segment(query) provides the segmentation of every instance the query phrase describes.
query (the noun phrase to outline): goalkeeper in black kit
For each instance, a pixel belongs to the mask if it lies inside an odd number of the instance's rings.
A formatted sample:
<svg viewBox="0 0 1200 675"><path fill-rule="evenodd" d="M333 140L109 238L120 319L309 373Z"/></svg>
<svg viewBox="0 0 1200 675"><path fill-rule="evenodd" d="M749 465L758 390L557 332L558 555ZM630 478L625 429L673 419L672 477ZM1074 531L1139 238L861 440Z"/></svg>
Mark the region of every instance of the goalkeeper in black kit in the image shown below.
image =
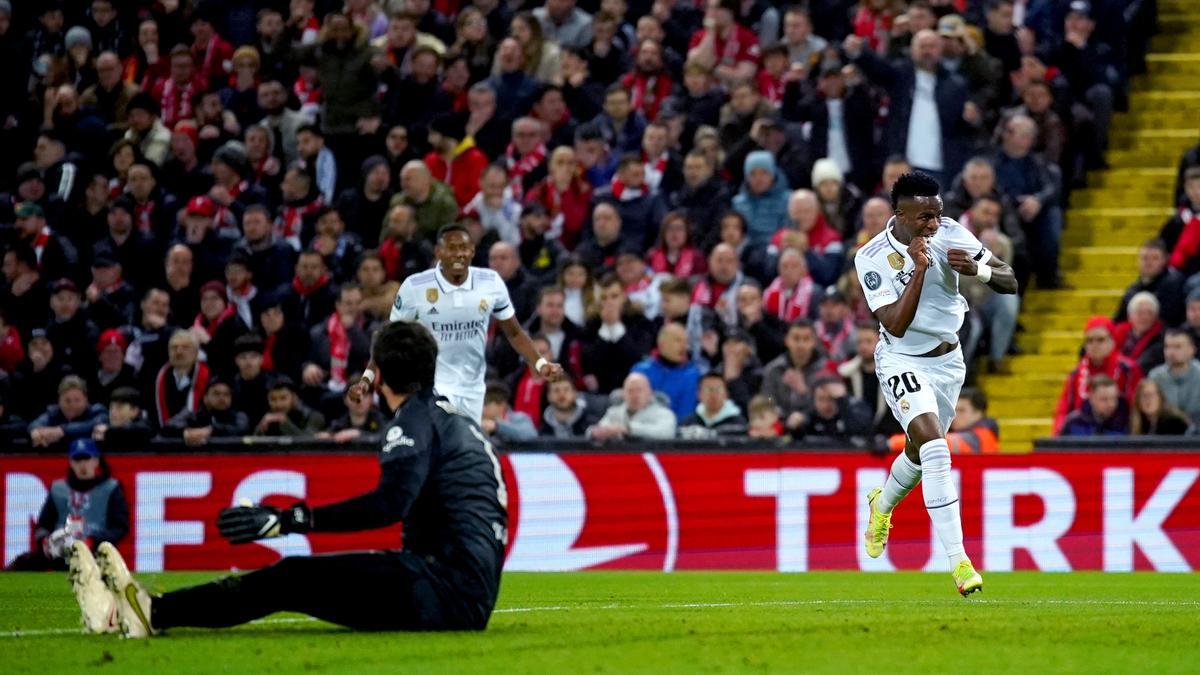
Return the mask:
<svg viewBox="0 0 1200 675"><path fill-rule="evenodd" d="M70 563L72 584L84 614L84 625L94 632L121 632L130 637L147 637L176 626L225 627L241 624L281 611L299 612L359 630L480 630L486 627L497 598L507 535L506 493L501 466L492 448L474 422L432 391L438 344L420 323L397 321L379 330L372 348L380 394L397 414L383 433L379 455L382 476L375 490L342 502L314 507L300 502L283 511L269 506L239 506L222 510L217 523L221 534L235 544L292 533L365 530L403 522L403 550L288 557L260 570L154 596L134 581L116 548L104 545L93 558L86 546L74 548Z"/></svg>

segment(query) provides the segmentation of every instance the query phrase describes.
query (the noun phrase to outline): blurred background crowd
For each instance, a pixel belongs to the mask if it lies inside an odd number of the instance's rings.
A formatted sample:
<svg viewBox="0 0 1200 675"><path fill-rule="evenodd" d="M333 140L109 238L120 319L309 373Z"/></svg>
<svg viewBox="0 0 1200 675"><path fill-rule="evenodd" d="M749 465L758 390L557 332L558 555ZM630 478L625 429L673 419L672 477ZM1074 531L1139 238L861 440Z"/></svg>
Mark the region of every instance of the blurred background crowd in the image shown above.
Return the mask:
<svg viewBox="0 0 1200 675"><path fill-rule="evenodd" d="M1154 20L1154 0L811 0L794 4L754 0L310 0L43 0L21 4L0 0L0 230L4 278L0 304L0 428L3 443L53 447L83 436L118 445L162 436L200 445L218 436L313 436L347 440L378 429L385 415L371 402L348 405L342 393L367 364L371 329L386 319L400 281L433 265L433 234L448 222L465 222L477 246L476 264L497 270L542 354L565 365L565 381L543 382L500 338L491 343L485 429L498 438L696 438L720 435L835 439L872 444L900 432L880 395L873 365L877 331L853 272L853 253L888 224L890 183L913 168L934 175L943 186L946 215L959 220L1016 270L1021 287L1062 288L1058 265L1064 206L1092 169L1103 168L1111 115L1126 105L1129 77L1141 71ZM1133 397L1142 371L1173 383L1186 363L1191 415L1200 412L1200 368L1171 354L1200 324L1200 296L1183 281L1200 263L1200 153L1194 149L1180 168L1180 213L1143 252L1142 274L1116 320L1089 322L1087 354L1065 390L1061 418L1083 407L1102 372ZM1014 341L1021 296L999 296L964 279L971 310L962 338L972 372L1003 372ZM992 451L998 432L979 391L967 389L956 426L964 451Z"/></svg>

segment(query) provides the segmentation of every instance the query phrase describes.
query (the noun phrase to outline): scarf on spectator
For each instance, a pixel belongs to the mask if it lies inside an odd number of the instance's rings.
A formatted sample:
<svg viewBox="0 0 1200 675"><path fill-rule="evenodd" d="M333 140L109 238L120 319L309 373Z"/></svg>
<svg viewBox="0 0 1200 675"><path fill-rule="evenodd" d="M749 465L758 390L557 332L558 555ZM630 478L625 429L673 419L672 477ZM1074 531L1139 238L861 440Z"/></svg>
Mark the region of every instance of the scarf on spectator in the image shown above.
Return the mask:
<svg viewBox="0 0 1200 675"><path fill-rule="evenodd" d="M769 313L786 322L791 322L799 318L808 316L811 309L815 286L811 277L805 276L793 288L785 288L781 277L776 277L763 293L763 307Z"/></svg>
<svg viewBox="0 0 1200 675"><path fill-rule="evenodd" d="M276 223L275 232L276 237L282 240L298 252L301 247L300 239L303 227L304 220L319 211L324 205L323 199L318 193L316 198L306 203L296 204L285 204Z"/></svg>
<svg viewBox="0 0 1200 675"><path fill-rule="evenodd" d="M1132 324L1127 321L1117 325L1114 331L1114 340L1117 346L1117 350L1129 358L1136 361L1153 340L1163 332L1164 326L1162 320L1156 320L1154 324L1141 335L1136 335L1133 330Z"/></svg>
<svg viewBox="0 0 1200 675"><path fill-rule="evenodd" d="M153 214L155 210L156 204L152 199L142 204L135 203L134 212L134 221L137 227L140 232L153 234Z"/></svg>
<svg viewBox="0 0 1200 675"><path fill-rule="evenodd" d="M662 103L671 93L672 83L670 78L666 73L646 74L635 70L625 75L621 82L622 86L631 93L631 104L634 108L642 111L648 121L656 119Z"/></svg>
<svg viewBox="0 0 1200 675"><path fill-rule="evenodd" d="M880 53L886 51L887 43L895 16L889 9L877 13L864 3L853 18L853 33L866 40L871 50Z"/></svg>
<svg viewBox="0 0 1200 675"><path fill-rule="evenodd" d="M292 287L301 297L306 299L311 294L320 289L330 282L328 274L322 274L313 285L305 286L298 276L293 278L292 283Z"/></svg>
<svg viewBox="0 0 1200 675"><path fill-rule="evenodd" d="M273 352L278 339L278 333L265 336L263 342L263 362L262 369L267 372L273 372L275 368L273 356Z"/></svg>
<svg viewBox="0 0 1200 675"><path fill-rule="evenodd" d="M321 91L319 87L306 81L302 76L298 76L293 84L292 89L302 107L306 105L315 106L320 104L321 100Z"/></svg>
<svg viewBox="0 0 1200 675"><path fill-rule="evenodd" d="M535 169L546 159L547 149L544 143L540 143L529 153L518 159L516 157L516 149L510 142L505 151L505 163L508 169L510 180L510 187L515 198L519 201L523 201L524 194L523 177Z"/></svg>
<svg viewBox="0 0 1200 675"><path fill-rule="evenodd" d="M1183 271L1189 269L1189 263L1200 254L1200 215L1183 205L1178 212L1179 218L1182 225L1181 233L1170 256L1169 266Z"/></svg>
<svg viewBox="0 0 1200 675"><path fill-rule="evenodd" d="M350 350L350 342L347 331L338 313L334 311L326 322L325 328L329 339L330 368L329 389L338 392L343 391L347 383L347 367Z"/></svg>
<svg viewBox="0 0 1200 675"><path fill-rule="evenodd" d="M849 316L835 326L837 330L831 331L822 320L814 323L815 331L825 348L825 352L830 358L839 357L844 354L843 347L845 343L854 333L854 325Z"/></svg>
<svg viewBox="0 0 1200 675"><path fill-rule="evenodd" d="M758 89L760 93L768 102L777 107L781 105L785 87L782 77L774 77L765 70L761 70L756 76Z"/></svg>
<svg viewBox="0 0 1200 675"><path fill-rule="evenodd" d="M194 81L190 81L185 85L181 86L171 78L164 81L160 103L160 117L164 125L171 129L178 120L188 119L193 116L192 103L193 96L196 92L196 87ZM213 43L215 39L210 42L210 52Z"/></svg>
<svg viewBox="0 0 1200 675"><path fill-rule="evenodd" d="M201 328L210 338L214 336L218 328L227 320L236 314L236 307L228 303L224 310L211 320L207 319L202 312L198 313L193 323L193 327Z"/></svg>
<svg viewBox="0 0 1200 675"><path fill-rule="evenodd" d="M40 266L45 248L54 234L47 224L35 236L32 243L32 248L34 249L37 260Z"/></svg>
<svg viewBox="0 0 1200 675"><path fill-rule="evenodd" d="M714 308L718 300L729 288L729 284L721 284L706 276L697 285L692 295L691 303L707 307Z"/></svg>
<svg viewBox="0 0 1200 675"><path fill-rule="evenodd" d="M700 273L706 261L698 249L687 245L677 253L672 261L672 255L667 251L665 246L659 246L651 250L648 257L649 266L655 273L667 273L679 277L689 277Z"/></svg>
<svg viewBox="0 0 1200 675"><path fill-rule="evenodd" d="M668 163L669 155L665 150L660 156L652 161L648 158L644 152L642 154L645 176L645 182L652 192L658 192Z"/></svg>
<svg viewBox="0 0 1200 675"><path fill-rule="evenodd" d="M240 226L237 217L229 206L222 205L218 204L214 218L214 228L218 233L223 230L231 229L236 231L240 237ZM227 189L231 200L236 200L239 195L244 191L249 188L249 181L243 179Z"/></svg>
<svg viewBox="0 0 1200 675"><path fill-rule="evenodd" d="M253 325L251 302L257 295L257 288L251 283L246 283L242 289L235 289L227 286L226 293L228 303L248 327Z"/></svg>
<svg viewBox="0 0 1200 675"><path fill-rule="evenodd" d="M1076 396L1078 401L1087 401L1090 381L1093 374L1091 360L1085 354L1080 362ZM1121 356L1119 347L1114 349L1102 363L1097 373L1111 376L1116 375L1117 363ZM1126 386L1125 378L1120 378L1117 383L1123 393Z"/></svg>
<svg viewBox="0 0 1200 675"><path fill-rule="evenodd" d="M647 190L645 186L638 188L626 186L615 174L611 183L611 188L614 198L622 202L635 200L640 198L646 194Z"/></svg>
<svg viewBox="0 0 1200 675"><path fill-rule="evenodd" d="M186 410L192 413L200 408L202 399L207 387L209 376L209 369L205 363L197 361L191 374L189 388L187 395ZM167 377L174 378L172 366L168 362L160 370L155 380L155 397L157 418L160 426L165 425L172 415L168 407L167 392Z"/></svg>

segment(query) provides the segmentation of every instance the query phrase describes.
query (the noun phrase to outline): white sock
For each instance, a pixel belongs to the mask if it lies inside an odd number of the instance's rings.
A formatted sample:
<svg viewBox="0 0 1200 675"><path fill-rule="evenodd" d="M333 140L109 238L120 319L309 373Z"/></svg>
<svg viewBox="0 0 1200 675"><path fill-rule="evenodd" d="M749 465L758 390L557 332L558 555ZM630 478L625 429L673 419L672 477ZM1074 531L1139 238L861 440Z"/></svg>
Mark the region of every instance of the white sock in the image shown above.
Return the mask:
<svg viewBox="0 0 1200 675"><path fill-rule="evenodd" d="M939 438L922 445L920 449L921 466L923 474L923 491L925 504L937 535L948 555L952 567L967 559L964 548L960 514L959 498L950 472L951 460L948 446L944 438Z"/></svg>
<svg viewBox="0 0 1200 675"><path fill-rule="evenodd" d="M892 465L880 496L876 501L875 507L877 511L883 514L890 514L897 504L915 488L922 478L922 467L912 462L902 450Z"/></svg>

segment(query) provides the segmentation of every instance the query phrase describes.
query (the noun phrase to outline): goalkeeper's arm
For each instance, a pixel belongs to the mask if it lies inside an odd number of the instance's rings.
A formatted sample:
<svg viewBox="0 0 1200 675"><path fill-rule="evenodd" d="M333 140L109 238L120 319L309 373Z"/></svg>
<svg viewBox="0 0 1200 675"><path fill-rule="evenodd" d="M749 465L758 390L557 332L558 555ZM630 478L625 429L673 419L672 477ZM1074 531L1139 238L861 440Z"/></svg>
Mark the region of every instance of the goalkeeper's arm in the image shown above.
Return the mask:
<svg viewBox="0 0 1200 675"><path fill-rule="evenodd" d="M218 530L232 543L242 543L294 533L303 533L313 531L356 531L383 527L401 521L419 494L428 472L430 455L426 449L413 454L392 456L387 455L382 465L379 484L372 491L340 502L313 508L301 501L284 510L264 505L247 505L223 509L218 519Z"/></svg>

